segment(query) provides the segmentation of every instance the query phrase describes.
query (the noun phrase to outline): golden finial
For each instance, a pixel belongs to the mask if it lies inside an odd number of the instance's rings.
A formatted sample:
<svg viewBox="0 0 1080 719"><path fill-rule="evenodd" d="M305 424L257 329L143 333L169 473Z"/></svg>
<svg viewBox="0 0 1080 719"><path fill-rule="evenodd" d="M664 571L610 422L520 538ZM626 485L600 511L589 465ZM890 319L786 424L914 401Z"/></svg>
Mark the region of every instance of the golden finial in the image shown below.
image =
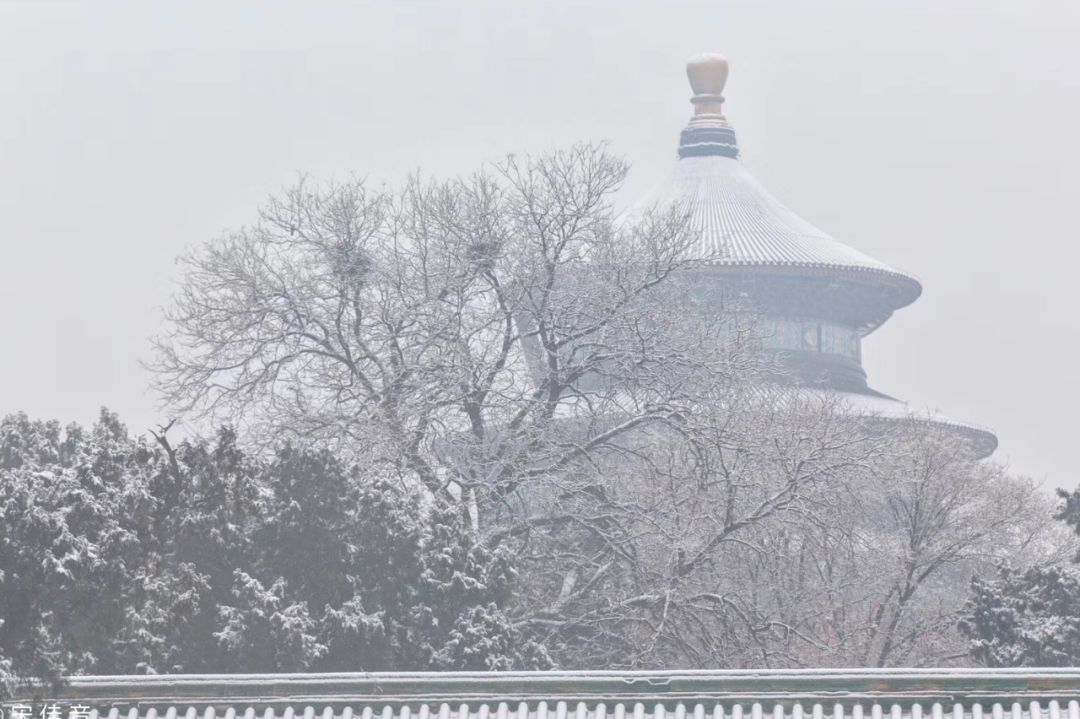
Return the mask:
<svg viewBox="0 0 1080 719"><path fill-rule="evenodd" d="M723 92L729 73L728 61L720 54L706 53L691 58L687 63L687 75L694 94L691 100L695 107L694 117L690 123L695 124L693 120L725 122L722 112Z"/></svg>

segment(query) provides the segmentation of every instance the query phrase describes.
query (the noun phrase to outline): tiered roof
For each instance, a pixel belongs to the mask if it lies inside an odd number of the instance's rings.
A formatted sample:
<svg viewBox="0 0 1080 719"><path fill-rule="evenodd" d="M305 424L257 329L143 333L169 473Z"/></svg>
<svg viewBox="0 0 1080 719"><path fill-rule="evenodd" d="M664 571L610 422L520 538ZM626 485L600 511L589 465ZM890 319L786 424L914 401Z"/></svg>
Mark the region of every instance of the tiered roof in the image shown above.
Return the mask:
<svg viewBox="0 0 1080 719"><path fill-rule="evenodd" d="M710 273L738 280L769 279L771 284L756 284L756 291L778 296L784 286L773 281L778 277L816 282L809 293L843 303L844 313L862 336L882 325L894 311L915 301L923 290L918 280L828 235L787 208L761 185L742 164L736 134L722 112L723 92L728 74L728 62L720 55L706 54L690 59L686 70L694 93L695 112L679 139L679 159L671 176L640 203L639 207L679 206L687 212L691 228L699 234L690 256L707 264ZM992 431L892 399L867 387L863 390L838 392L853 413L891 420L905 418L951 427L968 437L979 456L989 456L998 444ZM833 293L838 286L853 290L847 294Z"/></svg>

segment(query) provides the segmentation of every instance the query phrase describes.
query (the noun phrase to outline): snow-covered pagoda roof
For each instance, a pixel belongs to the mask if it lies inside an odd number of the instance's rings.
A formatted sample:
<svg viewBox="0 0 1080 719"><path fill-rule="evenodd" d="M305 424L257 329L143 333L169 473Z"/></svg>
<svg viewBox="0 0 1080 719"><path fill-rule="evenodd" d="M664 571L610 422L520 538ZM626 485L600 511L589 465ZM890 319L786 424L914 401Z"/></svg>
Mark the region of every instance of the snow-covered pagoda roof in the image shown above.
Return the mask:
<svg viewBox="0 0 1080 719"><path fill-rule="evenodd" d="M784 671L543 672L295 674L285 675L170 675L75 677L59 692L19 700L56 703L62 707L89 707L91 718L158 719L273 718L339 719L774 719L944 719L1080 719L1080 669L992 670L921 669L857 670L828 669Z"/></svg>
<svg viewBox="0 0 1080 719"><path fill-rule="evenodd" d="M894 285L898 292L893 310L911 303L922 293L919 281L837 240L798 216L769 193L741 163L735 132L721 112L722 94L728 71L727 61L717 55L706 54L690 59L687 70L694 93L695 113L680 137L679 161L669 179L645 198L644 206L680 204L689 214L692 227L701 234L694 254L718 267L772 269L802 269L814 273L838 274Z"/></svg>
<svg viewBox="0 0 1080 719"><path fill-rule="evenodd" d="M907 421L948 427L958 432L968 440L976 456L980 458L988 457L997 449L998 441L993 431L979 425L954 419L934 410L910 404L904 401L876 393L839 392L836 396L849 413L870 418ZM802 390L811 393L815 390Z"/></svg>
<svg viewBox="0 0 1080 719"><path fill-rule="evenodd" d="M848 413L874 420L906 420L944 427L968 439L979 458L991 455L999 444L993 431L897 400L867 387L857 344L847 355L837 351L835 341L826 351L823 330L815 327L814 321L851 327L860 339L877 329L898 309L913 303L923 291L919 280L829 236L784 205L753 177L741 160L736 134L723 113L723 94L729 71L727 59L709 52L690 59L687 68L695 111L680 137L677 163L669 177L632 208L627 217L639 217L650 210L676 207L686 213L694 238L689 257L705 265L700 277L714 278L741 297L750 298L762 315L786 323L769 326L789 364L791 389L795 394L825 394L841 400ZM794 319L807 334L795 341Z"/></svg>
<svg viewBox="0 0 1080 719"><path fill-rule="evenodd" d="M711 258L716 264L739 266L784 266L847 270L882 274L918 285L916 280L861 252L836 240L800 217L777 200L755 179L737 158L718 156L690 156L682 158L667 181L648 197L648 202L662 204L683 203L700 238L697 250L701 258Z"/></svg>

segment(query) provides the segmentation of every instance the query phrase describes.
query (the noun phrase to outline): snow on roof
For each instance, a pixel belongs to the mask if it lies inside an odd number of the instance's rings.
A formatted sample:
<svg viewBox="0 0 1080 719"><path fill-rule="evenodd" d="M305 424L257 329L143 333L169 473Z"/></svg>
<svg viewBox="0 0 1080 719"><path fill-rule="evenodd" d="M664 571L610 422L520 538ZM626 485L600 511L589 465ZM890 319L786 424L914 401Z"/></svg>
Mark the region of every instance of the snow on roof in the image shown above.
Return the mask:
<svg viewBox="0 0 1080 719"><path fill-rule="evenodd" d="M704 259L721 266L754 267L782 266L845 270L891 277L911 287L911 302L917 297L921 289L916 279L838 241L800 217L777 200L748 171L739 159L716 154L682 157L667 181L646 197L641 207L666 206L678 203L689 213L692 228L701 234L694 252L696 259Z"/></svg>
<svg viewBox="0 0 1080 719"><path fill-rule="evenodd" d="M711 62L726 61L726 59L722 54L713 52L703 52L695 55L688 59L687 63L691 65Z"/></svg>

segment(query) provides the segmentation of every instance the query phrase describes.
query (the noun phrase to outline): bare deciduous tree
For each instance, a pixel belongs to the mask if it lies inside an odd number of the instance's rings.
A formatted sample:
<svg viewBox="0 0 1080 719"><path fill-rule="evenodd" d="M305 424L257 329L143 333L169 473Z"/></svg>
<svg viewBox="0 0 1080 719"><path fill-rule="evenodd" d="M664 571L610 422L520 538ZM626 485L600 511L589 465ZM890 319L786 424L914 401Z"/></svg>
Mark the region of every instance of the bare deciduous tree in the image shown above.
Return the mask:
<svg viewBox="0 0 1080 719"><path fill-rule="evenodd" d="M792 399L788 390L750 390L751 401L711 397L678 432L660 431L575 472L573 492L563 477L546 504L536 503L525 552L536 584L531 613L523 621L543 630L561 658L578 666L662 667L936 665L967 662L966 642L955 629L972 574L1005 560L1027 565L1069 555L1076 545L1052 520L1052 502L1037 486L995 464L975 460L961 437L915 418L870 426L833 397Z"/></svg>
<svg viewBox="0 0 1080 719"><path fill-rule="evenodd" d="M372 190L359 181L315 191L302 183L265 207L258 223L188 255L182 290L166 315L172 331L157 341L157 383L172 406L182 411L218 415L239 423L256 417L264 434L299 436L366 453L366 460L423 484L435 496L450 500L470 491L481 506L505 502L521 482L556 471L649 423L676 423L689 397L680 376L726 376L740 351L703 324L696 339L665 331L671 320L663 297L669 278L692 265L683 252L693 237L679 208L647 213L636 222L616 225L608 202L627 172L624 164L597 147L586 145L528 160L508 159L491 173L440 183L411 179L401 191ZM717 350L699 351L709 333Z"/></svg>

